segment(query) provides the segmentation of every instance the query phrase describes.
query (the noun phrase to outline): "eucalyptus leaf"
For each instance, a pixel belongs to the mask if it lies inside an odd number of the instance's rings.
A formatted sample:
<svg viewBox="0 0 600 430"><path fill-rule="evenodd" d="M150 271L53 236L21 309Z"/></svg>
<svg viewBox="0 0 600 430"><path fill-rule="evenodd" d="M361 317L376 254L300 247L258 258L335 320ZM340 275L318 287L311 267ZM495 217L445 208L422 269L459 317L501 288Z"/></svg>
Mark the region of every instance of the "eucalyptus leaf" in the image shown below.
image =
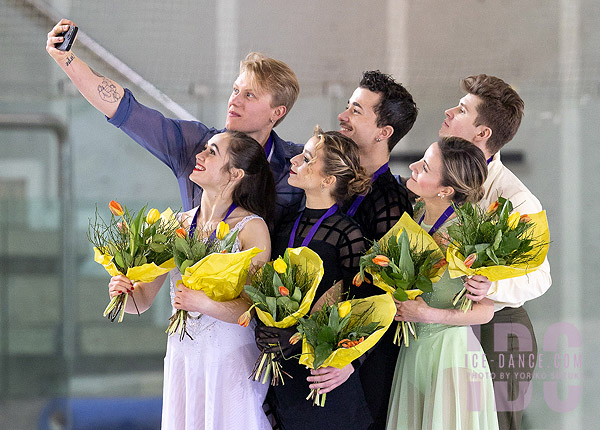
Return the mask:
<svg viewBox="0 0 600 430"><path fill-rule="evenodd" d="M272 316L274 320L277 320L277 301L275 297L270 296L266 296L266 303Z"/></svg>
<svg viewBox="0 0 600 430"><path fill-rule="evenodd" d="M297 301L295 302L300 302L302 298L302 293L299 287L294 286L293 288L294 290L291 296L292 300Z"/></svg>
<svg viewBox="0 0 600 430"><path fill-rule="evenodd" d="M486 253L489 258L497 265L499 265L499 262L497 257L496 256L492 247L490 247L486 249Z"/></svg>
<svg viewBox="0 0 600 430"><path fill-rule="evenodd" d="M393 296L396 300L400 301L404 301L408 300L408 296L404 290L400 288L399 288L394 291Z"/></svg>
<svg viewBox="0 0 600 430"><path fill-rule="evenodd" d="M419 274L415 282L415 288L420 290L424 292L433 292L433 288L431 280L425 276L421 274Z"/></svg>
<svg viewBox="0 0 600 430"><path fill-rule="evenodd" d="M313 368L319 368L330 355L333 352L331 344L325 343L323 344L318 344L315 350L315 357L313 363Z"/></svg>
<svg viewBox="0 0 600 430"><path fill-rule="evenodd" d="M398 265L401 270L406 273L408 279L413 278L415 274L414 271L414 264L411 258L410 253L410 244L407 232L404 230L400 236L400 245L401 243L400 257Z"/></svg>

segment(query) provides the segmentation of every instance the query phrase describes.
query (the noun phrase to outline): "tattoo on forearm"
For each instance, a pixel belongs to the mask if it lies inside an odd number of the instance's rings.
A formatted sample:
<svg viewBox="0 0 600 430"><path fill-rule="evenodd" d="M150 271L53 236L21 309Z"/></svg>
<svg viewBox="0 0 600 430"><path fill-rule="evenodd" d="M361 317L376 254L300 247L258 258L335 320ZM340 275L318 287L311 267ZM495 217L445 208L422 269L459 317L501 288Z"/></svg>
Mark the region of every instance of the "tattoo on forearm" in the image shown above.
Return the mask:
<svg viewBox="0 0 600 430"><path fill-rule="evenodd" d="M103 78L105 77L101 74L97 72L88 65L88 67L93 74L98 77Z"/></svg>
<svg viewBox="0 0 600 430"><path fill-rule="evenodd" d="M66 63L66 67L70 67L68 66L73 62L75 58L74 54L71 53L69 57L67 58Z"/></svg>
<svg viewBox="0 0 600 430"><path fill-rule="evenodd" d="M98 87L98 91L101 98L103 100L110 103L114 103L119 101L121 97L117 90L117 88L113 82L105 78L104 78L102 82Z"/></svg>

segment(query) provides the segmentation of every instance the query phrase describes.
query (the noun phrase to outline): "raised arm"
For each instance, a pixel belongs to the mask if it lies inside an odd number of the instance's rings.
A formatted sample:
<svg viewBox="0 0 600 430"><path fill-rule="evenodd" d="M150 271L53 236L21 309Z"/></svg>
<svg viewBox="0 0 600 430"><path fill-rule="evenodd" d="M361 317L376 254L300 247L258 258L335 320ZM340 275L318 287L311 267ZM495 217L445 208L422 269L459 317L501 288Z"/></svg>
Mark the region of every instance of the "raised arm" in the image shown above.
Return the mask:
<svg viewBox="0 0 600 430"><path fill-rule="evenodd" d="M48 53L58 64L81 93L88 101L93 106L108 117L112 119L124 94L124 90L122 86L108 78L94 71L71 51L60 51L55 48L55 44L63 41L63 37L57 36L67 30L70 25L76 25L68 19L63 19L48 33L46 49Z"/></svg>

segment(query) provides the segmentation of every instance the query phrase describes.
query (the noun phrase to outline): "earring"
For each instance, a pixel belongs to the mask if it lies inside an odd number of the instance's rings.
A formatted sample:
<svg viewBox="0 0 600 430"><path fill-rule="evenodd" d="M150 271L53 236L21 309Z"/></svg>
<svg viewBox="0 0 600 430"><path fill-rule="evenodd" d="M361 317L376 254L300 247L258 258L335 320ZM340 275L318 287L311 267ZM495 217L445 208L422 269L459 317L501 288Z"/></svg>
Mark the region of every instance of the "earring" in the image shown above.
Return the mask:
<svg viewBox="0 0 600 430"><path fill-rule="evenodd" d="M275 121L272 119L270 119L271 124L274 124Z"/></svg>
<svg viewBox="0 0 600 430"><path fill-rule="evenodd" d="M381 140L378 136L376 139L376 142L380 142Z"/></svg>
<svg viewBox="0 0 600 430"><path fill-rule="evenodd" d="M322 182L321 184L321 190L323 191L325 187L325 186Z"/></svg>
<svg viewBox="0 0 600 430"><path fill-rule="evenodd" d="M442 199L446 198L445 197L445 195L443 195L440 193L439 193L436 195Z"/></svg>

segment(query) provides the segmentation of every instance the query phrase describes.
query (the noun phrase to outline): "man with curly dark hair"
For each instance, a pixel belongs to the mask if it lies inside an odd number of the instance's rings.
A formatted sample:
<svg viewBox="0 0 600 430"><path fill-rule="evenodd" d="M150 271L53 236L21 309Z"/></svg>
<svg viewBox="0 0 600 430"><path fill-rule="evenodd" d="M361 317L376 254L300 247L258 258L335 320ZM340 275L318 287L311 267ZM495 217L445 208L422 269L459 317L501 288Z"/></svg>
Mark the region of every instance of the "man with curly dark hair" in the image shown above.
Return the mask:
<svg viewBox="0 0 600 430"><path fill-rule="evenodd" d="M417 117L418 110L410 93L389 75L376 70L364 72L359 84L348 101L347 108L338 115L341 133L351 138L359 147L361 165L371 177L371 189L366 195L354 197L344 203L342 210L359 224L367 240L378 240L398 221L404 212L412 213L412 207L405 186L397 181L388 166L391 151L395 146L411 129ZM374 423L370 429L384 429L388 404L396 361L399 349L393 342L393 329L388 331L376 346L365 356L353 363L352 371L358 370L365 395ZM382 291L370 284L363 283L362 287L351 289L350 295L358 298L381 294ZM332 386L341 384L350 375L339 375L339 377L324 381L318 376L311 376L313 382L327 382Z"/></svg>

